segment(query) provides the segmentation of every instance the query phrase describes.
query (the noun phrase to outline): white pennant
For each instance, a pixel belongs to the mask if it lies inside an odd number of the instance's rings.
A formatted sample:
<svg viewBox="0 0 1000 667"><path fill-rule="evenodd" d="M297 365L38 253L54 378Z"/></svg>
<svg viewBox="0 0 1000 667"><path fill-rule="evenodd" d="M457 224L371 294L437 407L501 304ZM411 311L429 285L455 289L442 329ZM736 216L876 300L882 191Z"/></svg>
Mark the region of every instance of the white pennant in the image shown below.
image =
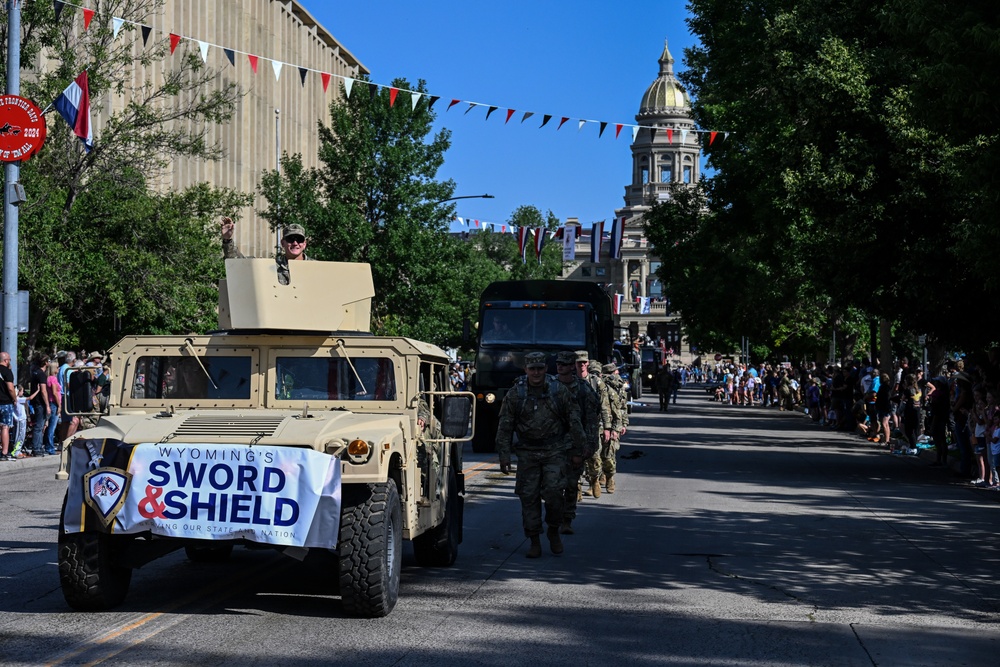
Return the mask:
<svg viewBox="0 0 1000 667"><path fill-rule="evenodd" d="M411 110L415 111L417 105L419 100L422 96L422 93L415 92L411 92Z"/></svg>
<svg viewBox="0 0 1000 667"><path fill-rule="evenodd" d="M271 60L272 66L276 80L280 80L280 75L283 63L277 61Z"/></svg>
<svg viewBox="0 0 1000 667"><path fill-rule="evenodd" d="M118 18L113 18L113 38L116 39L124 23L124 19Z"/></svg>
<svg viewBox="0 0 1000 667"><path fill-rule="evenodd" d="M581 131L584 126L587 122L586 120L579 120L578 127L578 132Z"/></svg>
<svg viewBox="0 0 1000 667"><path fill-rule="evenodd" d="M350 98L353 85L356 79L345 77L344 82L346 98Z"/></svg>
<svg viewBox="0 0 1000 667"><path fill-rule="evenodd" d="M632 141L635 142L637 136L639 131L639 126L632 126Z"/></svg>
<svg viewBox="0 0 1000 667"><path fill-rule="evenodd" d="M680 129L681 137L681 144L686 144L687 140L687 138L688 130L684 129Z"/></svg>
<svg viewBox="0 0 1000 667"><path fill-rule="evenodd" d="M203 62L207 62L207 55L209 47L209 43L202 41L198 41L200 52Z"/></svg>

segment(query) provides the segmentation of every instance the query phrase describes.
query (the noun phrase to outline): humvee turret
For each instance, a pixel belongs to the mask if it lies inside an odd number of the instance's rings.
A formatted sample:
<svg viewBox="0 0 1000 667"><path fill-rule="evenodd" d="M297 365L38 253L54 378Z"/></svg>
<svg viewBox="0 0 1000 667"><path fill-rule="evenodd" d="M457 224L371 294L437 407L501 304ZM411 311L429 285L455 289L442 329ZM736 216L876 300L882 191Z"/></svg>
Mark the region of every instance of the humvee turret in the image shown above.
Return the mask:
<svg viewBox="0 0 1000 667"><path fill-rule="evenodd" d="M290 262L290 285L279 284L275 262L264 259L226 260L227 279L220 284L219 330L206 335L125 337L111 349L113 389L108 408L96 424L65 444L58 477L70 480L59 532L59 573L63 593L70 606L83 610L108 609L124 600L133 569L181 547L192 560L225 560L236 545L274 548L296 558L333 558L338 572L344 610L359 616L380 617L390 613L398 597L403 539L411 540L418 565L447 567L455 561L462 536L463 497L462 441L468 438L473 396L450 390L447 355L437 347L405 338L376 337L369 333L372 280L368 265L315 262Z"/></svg>

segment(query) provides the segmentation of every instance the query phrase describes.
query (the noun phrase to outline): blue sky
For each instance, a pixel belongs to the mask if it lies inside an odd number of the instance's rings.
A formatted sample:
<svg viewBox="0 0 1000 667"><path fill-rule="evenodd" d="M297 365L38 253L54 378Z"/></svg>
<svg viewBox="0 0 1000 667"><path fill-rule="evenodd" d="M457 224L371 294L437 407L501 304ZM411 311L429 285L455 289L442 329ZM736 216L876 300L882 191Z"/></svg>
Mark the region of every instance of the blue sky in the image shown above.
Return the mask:
<svg viewBox="0 0 1000 667"><path fill-rule="evenodd" d="M578 217L582 223L612 219L615 208L622 207L624 188L630 178L630 129L625 127L616 141L613 123L634 123L641 96L658 74L658 59L667 38L677 71L683 70L683 50L694 42L685 22L688 13L683 0L637 0L631 3L540 1L481 2L476 0L369 0L362 5L331 0L300 0L301 4L370 70L373 82L387 84L397 77L426 80L430 94L440 95L437 125L452 131L452 144L438 177L456 181L455 195L493 194L496 199L470 199L456 202L456 215L504 224L518 205L533 205L545 212L551 209L559 218ZM445 113L451 97L501 107L485 121L486 107L478 107L463 116L468 105L457 105ZM578 132L578 119L610 122L608 128L599 140L597 123L589 123ZM507 107L519 111L504 125ZM556 117L539 130L543 114ZM561 115L572 119L556 131ZM523 111L536 113L521 125Z"/></svg>

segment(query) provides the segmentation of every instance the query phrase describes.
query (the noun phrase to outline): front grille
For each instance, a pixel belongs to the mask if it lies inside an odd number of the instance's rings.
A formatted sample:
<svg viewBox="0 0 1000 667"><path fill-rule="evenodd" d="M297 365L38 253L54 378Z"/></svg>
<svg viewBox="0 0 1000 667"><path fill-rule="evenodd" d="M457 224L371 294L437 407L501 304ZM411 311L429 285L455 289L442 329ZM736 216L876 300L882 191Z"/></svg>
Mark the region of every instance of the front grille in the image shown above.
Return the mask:
<svg viewBox="0 0 1000 667"><path fill-rule="evenodd" d="M242 438L269 437L273 435L285 417L221 416L196 416L187 418L175 431L174 437L221 437Z"/></svg>

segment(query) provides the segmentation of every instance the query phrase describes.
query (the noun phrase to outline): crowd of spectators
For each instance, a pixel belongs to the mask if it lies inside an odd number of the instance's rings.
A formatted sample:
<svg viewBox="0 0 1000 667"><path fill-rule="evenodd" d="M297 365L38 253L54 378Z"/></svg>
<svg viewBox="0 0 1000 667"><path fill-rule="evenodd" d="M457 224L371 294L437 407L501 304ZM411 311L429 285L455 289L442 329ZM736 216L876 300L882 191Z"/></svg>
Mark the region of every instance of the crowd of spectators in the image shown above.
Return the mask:
<svg viewBox="0 0 1000 667"><path fill-rule="evenodd" d="M1000 411L997 400L1000 383L1000 359L1000 354L980 364L967 365L963 359L947 361L943 374L927 378L922 368L912 368L905 356L886 369L867 359L848 361L827 366L780 364L719 364L708 370L709 390L714 400L736 406L802 410L818 425L842 431L853 432L873 443L903 453L916 454L918 446L933 447L935 459L931 466L948 468L950 456L957 457L957 475L978 486L1000 490L997 465L1000 460Z"/></svg>
<svg viewBox="0 0 1000 667"><path fill-rule="evenodd" d="M0 374L0 428L3 434L0 461L57 454L61 450L59 443L76 433L81 425L81 415L101 412L106 406L110 393L111 373L103 354L98 352L59 351L53 361L46 353L36 353L27 364L20 364L22 381L15 383L9 368L9 356L3 353L8 362ZM8 404L4 399L8 396L12 398Z"/></svg>

